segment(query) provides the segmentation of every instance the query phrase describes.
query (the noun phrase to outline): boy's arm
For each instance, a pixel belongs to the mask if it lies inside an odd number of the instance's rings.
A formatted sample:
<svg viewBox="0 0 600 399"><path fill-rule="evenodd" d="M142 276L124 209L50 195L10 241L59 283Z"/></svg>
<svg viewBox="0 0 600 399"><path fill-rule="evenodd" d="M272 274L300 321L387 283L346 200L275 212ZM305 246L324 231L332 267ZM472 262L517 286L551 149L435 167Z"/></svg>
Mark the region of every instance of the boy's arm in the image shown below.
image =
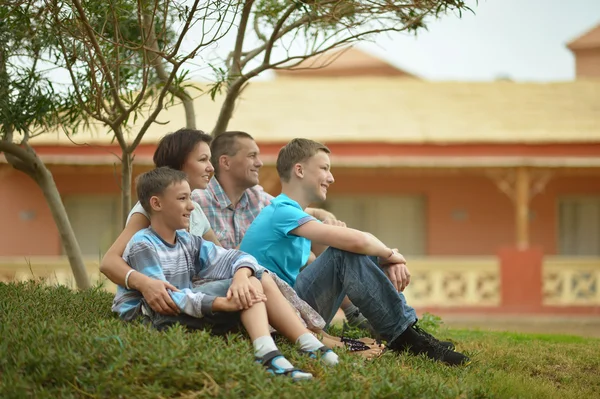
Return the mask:
<svg viewBox="0 0 600 399"><path fill-rule="evenodd" d="M310 221L289 232L293 234L304 237L316 243L351 252L372 256L377 256L384 271L396 289L400 292L410 283L410 274L406 266L406 261L403 256L394 250L389 248L374 236L372 234L349 228L329 225L314 221Z"/></svg>
<svg viewBox="0 0 600 399"><path fill-rule="evenodd" d="M199 254L200 262L196 263L201 268L195 272L202 278L222 280L232 278L232 282L226 297L227 302L223 302L221 298L217 298L214 302L213 309L215 310L223 304L230 307L233 306L233 310L240 310L247 309L257 303L266 300L264 294L258 292L253 286L248 278L254 275L260 270L266 270L261 266L259 266L255 258L250 255L236 249L226 249L204 240L199 240L196 236L196 245L199 246Z"/></svg>
<svg viewBox="0 0 600 399"><path fill-rule="evenodd" d="M128 250L125 259L131 268L150 278L166 282L168 282L163 272L159 257L154 246L150 242L144 241L135 241ZM213 303L216 297L200 293L195 293L188 289L183 289L180 291L168 291L170 296L181 311L191 316L199 318L208 313L212 313Z"/></svg>
<svg viewBox="0 0 600 399"><path fill-rule="evenodd" d="M315 244L327 246L351 252L372 256L376 256L388 264L401 263L405 263L405 259L372 235L361 231L350 228L330 225L313 221L309 221L290 231L290 234L305 237Z"/></svg>

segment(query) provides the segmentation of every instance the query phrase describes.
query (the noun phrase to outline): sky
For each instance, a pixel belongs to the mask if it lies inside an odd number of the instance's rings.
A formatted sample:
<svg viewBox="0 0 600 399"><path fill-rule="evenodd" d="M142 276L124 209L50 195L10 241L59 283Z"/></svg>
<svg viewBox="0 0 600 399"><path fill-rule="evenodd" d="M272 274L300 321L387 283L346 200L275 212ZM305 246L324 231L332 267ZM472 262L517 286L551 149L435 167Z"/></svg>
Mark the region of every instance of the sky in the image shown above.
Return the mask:
<svg viewBox="0 0 600 399"><path fill-rule="evenodd" d="M428 24L428 30L421 30L417 36L400 33L378 37L375 42L359 43L358 48L425 79L437 81L488 81L503 77L518 81L548 82L574 80L575 72L574 57L566 47L567 43L600 23L600 0L478 0L466 0L475 13L464 13L461 19L455 15L446 15ZM230 34L202 52L201 56L187 66L192 80L206 81L214 76L206 61L214 60L218 57L224 58L233 47L235 38L233 29ZM62 85L70 85L70 80L65 71L54 71L53 78ZM192 40L202 33L191 31L189 44L184 41L183 50L193 44ZM268 71L256 79L268 79L274 76Z"/></svg>
<svg viewBox="0 0 600 399"><path fill-rule="evenodd" d="M575 72L574 57L566 47L568 42L600 23L600 0L478 0L466 0L475 13L464 13L461 19L455 15L446 15L428 24L428 30L421 31L417 36L400 33L380 37L373 43L361 43L359 48L423 78L431 80L486 81L507 77L516 81L558 81L573 80ZM231 34L216 47L212 48L206 53L208 58L215 54L224 56L232 49L235 38ZM194 75L206 75L206 66L203 71L191 69ZM273 76L267 73L262 78Z"/></svg>
<svg viewBox="0 0 600 399"><path fill-rule="evenodd" d="M574 57L566 47L567 43L600 23L600 0L480 0L478 4L470 2L475 14L463 14L462 19L455 16L446 16L429 24L428 31L420 32L417 37L400 34L380 39L374 44L365 44L361 48L425 78L433 80L453 80L476 81L492 80L500 76L506 76L518 81L556 81L573 80L575 73Z"/></svg>

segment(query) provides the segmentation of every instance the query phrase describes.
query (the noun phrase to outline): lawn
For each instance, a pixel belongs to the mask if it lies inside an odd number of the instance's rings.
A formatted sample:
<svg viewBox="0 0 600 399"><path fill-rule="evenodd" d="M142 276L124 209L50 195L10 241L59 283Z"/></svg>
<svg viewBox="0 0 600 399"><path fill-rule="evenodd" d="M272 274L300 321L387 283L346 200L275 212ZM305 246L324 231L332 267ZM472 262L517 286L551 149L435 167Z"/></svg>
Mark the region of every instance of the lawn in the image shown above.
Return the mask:
<svg viewBox="0 0 600 399"><path fill-rule="evenodd" d="M317 377L313 381L294 383L286 379L273 377L254 364L250 342L240 334L224 338L214 337L204 332L186 333L182 328L174 328L161 334L138 323L125 325L110 313L112 295L98 289L81 292L29 282L9 284L0 283L0 397L5 398L167 398L221 397L226 398L276 397L289 398L458 398L600 398L600 340L572 336L501 333L439 329L438 335L450 338L475 361L468 367L451 368L421 358L387 353L372 362L345 353L341 354L342 364L334 368L328 368L296 354L292 346L281 345L282 350L299 365L311 371ZM429 318L429 325L435 328L435 319Z"/></svg>

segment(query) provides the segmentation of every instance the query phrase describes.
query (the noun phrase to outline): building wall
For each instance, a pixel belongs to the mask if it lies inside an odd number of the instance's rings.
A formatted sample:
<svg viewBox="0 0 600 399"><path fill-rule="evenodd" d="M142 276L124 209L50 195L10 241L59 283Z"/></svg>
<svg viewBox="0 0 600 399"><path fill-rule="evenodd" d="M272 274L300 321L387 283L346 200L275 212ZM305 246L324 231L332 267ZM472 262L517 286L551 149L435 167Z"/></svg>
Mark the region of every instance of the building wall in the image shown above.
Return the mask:
<svg viewBox="0 0 600 399"><path fill-rule="evenodd" d="M0 223L1 227L0 256L16 256L27 255L31 256L44 255L58 255L60 251L60 240L52 216L41 191L33 180L23 173L2 164L0 179Z"/></svg>
<svg viewBox="0 0 600 399"><path fill-rule="evenodd" d="M578 78L600 78L600 48L592 48L590 49L585 49L575 50L576 76Z"/></svg>
<svg viewBox="0 0 600 399"><path fill-rule="evenodd" d="M62 250L57 230L49 208L41 191L34 181L23 173L12 169L5 165L0 165L0 218L2 229L0 244L0 256L53 256L62 254ZM120 193L117 172L111 167L59 167L51 169L59 191L63 199L73 196L82 195L113 195L118 196Z"/></svg>
<svg viewBox="0 0 600 399"><path fill-rule="evenodd" d="M495 255L500 247L515 244L514 209L511 200L504 194L500 192L492 180L475 172L470 173L448 172L442 175L418 174L411 172L379 169L368 169L356 170L339 168L333 171L337 182L330 187L329 196L371 195L376 202L376 195L423 195L426 199L426 254L437 256L470 255ZM60 241L49 209L39 189L31 179L22 173L2 166L0 170L0 220L3 228L0 243L0 256L32 256L61 254ZM534 245L541 245L547 254L557 254L557 201L561 196L574 195L600 195L600 176L566 176L553 178L542 193L536 196L531 203L530 242ZM112 167L101 168L63 167L54 171L56 182L63 198L75 195L119 195L119 182Z"/></svg>
<svg viewBox="0 0 600 399"><path fill-rule="evenodd" d="M338 169L334 171L336 181L329 191L329 196L360 194L368 193L374 196L386 194L403 195L424 195L427 199L427 255L440 256L465 255L494 255L502 246L515 245L515 216L513 204L509 198L497 188L492 180L484 176L460 174L452 174L441 176L413 176L384 174L379 171L368 172L346 171ZM572 177L557 177L550 181L543 193L537 195L531 202L530 241L532 245L541 245L547 254L557 254L557 203L559 196L574 195L593 195L600 196L600 176L574 176Z"/></svg>

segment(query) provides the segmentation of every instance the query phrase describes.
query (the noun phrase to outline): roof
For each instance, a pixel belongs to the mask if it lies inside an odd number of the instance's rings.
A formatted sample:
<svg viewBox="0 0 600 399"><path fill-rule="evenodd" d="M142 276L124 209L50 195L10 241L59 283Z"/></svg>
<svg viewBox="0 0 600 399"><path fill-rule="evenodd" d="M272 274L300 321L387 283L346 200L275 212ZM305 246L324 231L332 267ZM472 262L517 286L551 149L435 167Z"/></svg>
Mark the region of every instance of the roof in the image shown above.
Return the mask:
<svg viewBox="0 0 600 399"><path fill-rule="evenodd" d="M598 25L592 28L582 35L573 40L567 44L567 47L572 50L586 49L595 48L600 48L600 23Z"/></svg>
<svg viewBox="0 0 600 399"><path fill-rule="evenodd" d="M276 71L276 75L282 77L336 77L359 76L399 76L411 78L417 78L416 76L401 69L381 59L362 51L355 47L350 47L343 49L329 52L306 59L297 66L290 70L283 69Z"/></svg>
<svg viewBox="0 0 600 399"><path fill-rule="evenodd" d="M275 143L286 142L295 137L305 137L326 142L350 142L443 144L470 143L533 143L600 142L600 81L580 81L544 84L503 82L473 83L412 81L400 78L376 78L322 79L287 79L253 82L243 91L229 126L229 130L243 130L252 134L259 143ZM154 143L166 133L182 128L185 120L183 107L177 104L160 114L158 120L163 124L152 124L142 143ZM198 128L209 131L214 127L222 98L212 101L207 94L194 100ZM92 129L80 132L72 138L76 143L107 144L111 138L106 129L98 125ZM33 144L74 145L63 133L50 133L32 139ZM138 121L134 131L142 124Z"/></svg>

